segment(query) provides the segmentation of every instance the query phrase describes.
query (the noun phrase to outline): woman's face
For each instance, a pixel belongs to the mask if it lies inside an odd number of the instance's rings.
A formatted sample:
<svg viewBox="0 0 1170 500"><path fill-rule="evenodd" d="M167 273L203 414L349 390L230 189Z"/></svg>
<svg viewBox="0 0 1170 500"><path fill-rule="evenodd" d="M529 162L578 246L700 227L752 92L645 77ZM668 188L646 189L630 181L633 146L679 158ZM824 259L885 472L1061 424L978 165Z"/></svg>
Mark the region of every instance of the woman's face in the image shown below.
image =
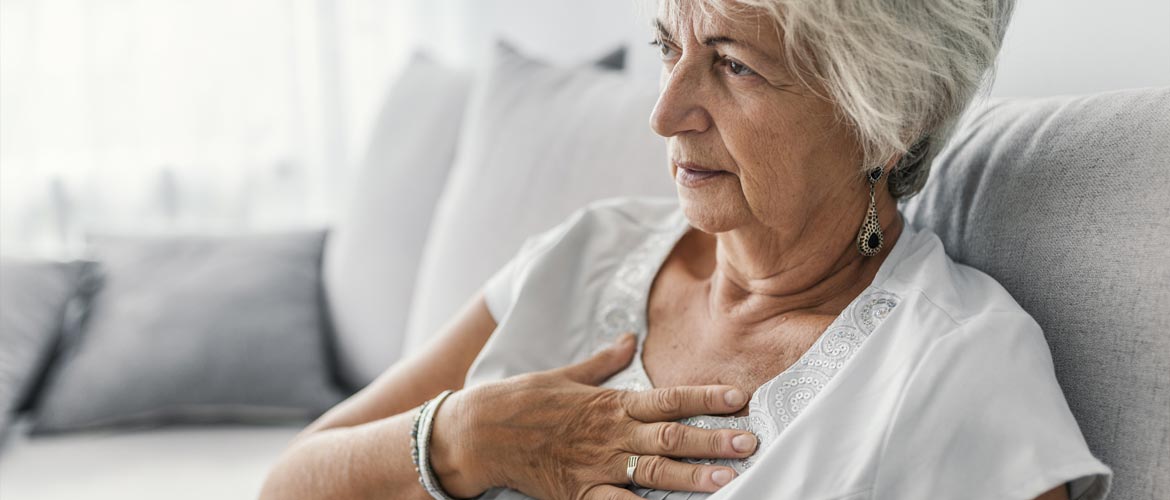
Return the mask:
<svg viewBox="0 0 1170 500"><path fill-rule="evenodd" d="M740 16L733 20L705 18L699 9L683 10L674 24L667 21L661 2L658 19L663 65L660 81L660 96L651 117L651 127L667 140L671 168L683 209L692 225L710 234L756 224L768 227L786 242L800 237L815 224L860 224L869 190L858 170L862 151L850 130L836 119L833 104L801 86L798 77L787 70L776 29L766 15ZM696 185L687 185L678 164L687 162L724 171Z"/></svg>

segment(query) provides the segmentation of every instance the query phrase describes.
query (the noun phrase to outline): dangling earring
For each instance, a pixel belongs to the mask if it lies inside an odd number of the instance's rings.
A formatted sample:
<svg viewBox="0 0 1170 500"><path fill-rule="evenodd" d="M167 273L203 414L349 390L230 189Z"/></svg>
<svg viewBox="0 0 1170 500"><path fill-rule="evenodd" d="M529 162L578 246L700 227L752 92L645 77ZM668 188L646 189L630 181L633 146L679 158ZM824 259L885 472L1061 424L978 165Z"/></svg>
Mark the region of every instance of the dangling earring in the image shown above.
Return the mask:
<svg viewBox="0 0 1170 500"><path fill-rule="evenodd" d="M870 201L866 215L857 238L857 246L860 253L865 256L870 257L879 253L883 244L883 236L876 210L876 202L875 193L876 185L884 173L882 167L877 167L867 173L867 179L870 185Z"/></svg>

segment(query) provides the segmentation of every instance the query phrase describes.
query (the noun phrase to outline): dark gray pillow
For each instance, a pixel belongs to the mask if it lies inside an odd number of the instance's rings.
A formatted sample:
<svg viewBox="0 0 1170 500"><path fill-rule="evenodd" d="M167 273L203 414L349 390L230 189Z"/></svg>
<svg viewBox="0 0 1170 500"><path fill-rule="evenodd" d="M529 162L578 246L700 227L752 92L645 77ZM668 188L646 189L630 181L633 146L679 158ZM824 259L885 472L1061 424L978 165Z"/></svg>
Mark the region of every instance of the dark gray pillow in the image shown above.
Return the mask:
<svg viewBox="0 0 1170 500"><path fill-rule="evenodd" d="M171 423L302 421L316 417L343 398L330 377L329 355L320 279L320 268L324 231L221 237L91 237L90 252L95 264L87 268L97 283L78 337L66 341L34 411L32 435L111 426L151 427Z"/></svg>
<svg viewBox="0 0 1170 500"><path fill-rule="evenodd" d="M1080 96L1002 100L972 110L940 156L924 192L905 204L907 219L938 234L952 258L985 271L1001 283L1044 329L1062 389L1093 453L1115 471L1110 498L1170 498L1170 302L1170 127L1170 88L1147 88Z"/></svg>
<svg viewBox="0 0 1170 500"><path fill-rule="evenodd" d="M2 440L15 412L19 409L43 371L59 335L68 302L75 293L79 265L46 261L3 259L0 263L0 442Z"/></svg>
<svg viewBox="0 0 1170 500"><path fill-rule="evenodd" d="M602 68L614 70L624 70L627 52L627 47L623 45L618 47L617 47L597 60L596 65Z"/></svg>

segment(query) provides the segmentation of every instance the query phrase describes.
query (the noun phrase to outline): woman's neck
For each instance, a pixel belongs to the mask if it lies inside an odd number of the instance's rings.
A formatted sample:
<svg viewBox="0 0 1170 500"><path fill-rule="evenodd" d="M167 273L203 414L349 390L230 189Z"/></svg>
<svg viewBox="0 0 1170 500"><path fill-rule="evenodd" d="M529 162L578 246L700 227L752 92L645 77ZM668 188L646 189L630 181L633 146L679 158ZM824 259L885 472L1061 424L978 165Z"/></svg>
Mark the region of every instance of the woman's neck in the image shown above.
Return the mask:
<svg viewBox="0 0 1170 500"><path fill-rule="evenodd" d="M811 224L802 229L795 241L782 241L771 228L760 225L705 236L703 246L707 280L702 284L707 293L707 304L711 320L721 330L748 334L764 330L794 314L811 314L835 316L871 283L902 231L902 219L892 199L887 197L878 214L884 242L881 252L871 258L861 255L854 244L859 220L844 222Z"/></svg>

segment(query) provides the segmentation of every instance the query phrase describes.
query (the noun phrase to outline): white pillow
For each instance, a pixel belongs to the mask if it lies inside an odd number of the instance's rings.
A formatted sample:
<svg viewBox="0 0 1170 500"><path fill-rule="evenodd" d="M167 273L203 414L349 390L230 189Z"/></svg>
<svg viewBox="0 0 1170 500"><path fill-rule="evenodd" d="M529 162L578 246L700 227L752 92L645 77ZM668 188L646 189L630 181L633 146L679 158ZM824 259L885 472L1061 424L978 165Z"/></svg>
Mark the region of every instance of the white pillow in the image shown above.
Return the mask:
<svg viewBox="0 0 1170 500"><path fill-rule="evenodd" d="M456 161L434 217L421 264L411 310L405 354L417 351L477 293L487 279L514 254L527 236L549 228L589 201L620 195L676 195L667 164L665 141L649 128L649 117L659 92L653 82L634 80L624 75L584 66L554 67L523 56L505 42L498 42L484 78L476 82L461 130Z"/></svg>
<svg viewBox="0 0 1170 500"><path fill-rule="evenodd" d="M347 209L332 227L325 252L324 277L342 379L354 388L368 384L399 357L414 281L434 207L445 183L452 161L471 80L468 73L440 65L422 52L415 52L399 79L393 84L381 109Z"/></svg>

